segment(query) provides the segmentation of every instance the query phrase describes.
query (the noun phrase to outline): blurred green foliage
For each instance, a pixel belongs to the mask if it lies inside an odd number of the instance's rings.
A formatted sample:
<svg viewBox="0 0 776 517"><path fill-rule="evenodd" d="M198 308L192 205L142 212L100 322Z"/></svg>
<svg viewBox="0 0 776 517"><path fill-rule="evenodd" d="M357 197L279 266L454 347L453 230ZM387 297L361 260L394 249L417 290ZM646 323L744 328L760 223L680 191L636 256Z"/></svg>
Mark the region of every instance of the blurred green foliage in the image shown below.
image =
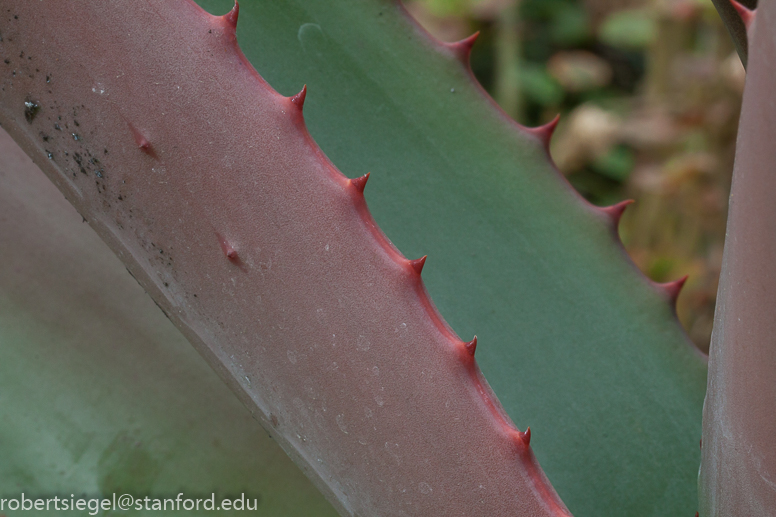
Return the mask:
<svg viewBox="0 0 776 517"><path fill-rule="evenodd" d="M719 271L740 98L743 88L743 70L730 40L710 0L416 0L407 4L411 12L431 33L448 42L481 30L481 36L472 54L472 69L479 81L510 116L529 126L545 123L560 112L562 117L551 148L557 165L575 188L594 204L608 205L629 197L638 202L627 211L621 227L622 238L635 263L650 277L661 283L690 273L690 279L679 302L678 313L691 338L704 350L708 348Z"/></svg>
<svg viewBox="0 0 776 517"><path fill-rule="evenodd" d="M598 34L601 42L614 47L638 49L647 49L655 38L657 30L655 21L651 11L643 8L619 11L609 16L601 26Z"/></svg>

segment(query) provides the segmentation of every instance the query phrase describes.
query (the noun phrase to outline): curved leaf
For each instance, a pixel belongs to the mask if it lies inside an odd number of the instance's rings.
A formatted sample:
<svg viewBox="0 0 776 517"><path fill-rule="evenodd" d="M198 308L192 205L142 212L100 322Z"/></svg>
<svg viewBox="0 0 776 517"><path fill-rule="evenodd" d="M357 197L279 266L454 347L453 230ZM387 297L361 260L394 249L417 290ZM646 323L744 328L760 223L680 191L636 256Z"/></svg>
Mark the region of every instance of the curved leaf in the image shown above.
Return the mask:
<svg viewBox="0 0 776 517"><path fill-rule="evenodd" d="M129 493L136 496L208 498L215 491L216 498L245 496L258 501L259 513L270 517L336 515L331 507L144 293L113 254L5 132L0 130L0 279L0 494L3 498L68 496L107 497ZM72 515L72 511L53 512L53 506L47 515ZM221 512L237 516L245 512ZM151 510L147 515L165 515Z"/></svg>
<svg viewBox="0 0 776 517"><path fill-rule="evenodd" d="M531 425L534 449L546 473L573 514L582 516L613 512L634 515L694 514L696 505L701 410L705 389L705 361L685 337L665 296L635 269L613 234L612 223L581 200L554 169L540 143L497 111L481 93L456 53L436 43L412 23L396 1L283 1L242 3L237 41L259 72L277 89L289 96L308 84L305 118L311 134L334 163L352 177L372 172L366 198L377 223L407 257L429 256L423 278L440 312L463 339L479 336L478 362L504 407L521 429ZM212 12L225 13L232 4L227 0L201 2Z"/></svg>

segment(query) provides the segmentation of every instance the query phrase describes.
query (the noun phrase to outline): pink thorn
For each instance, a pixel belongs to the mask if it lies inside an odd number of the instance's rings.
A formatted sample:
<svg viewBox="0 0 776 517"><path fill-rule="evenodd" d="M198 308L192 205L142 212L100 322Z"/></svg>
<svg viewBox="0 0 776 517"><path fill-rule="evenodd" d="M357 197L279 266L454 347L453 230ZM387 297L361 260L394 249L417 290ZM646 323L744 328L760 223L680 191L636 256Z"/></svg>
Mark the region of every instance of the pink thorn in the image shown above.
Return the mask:
<svg viewBox="0 0 776 517"><path fill-rule="evenodd" d="M522 441L525 445L526 447L530 446L531 436L531 430L529 425L526 430L525 432L519 432L519 435Z"/></svg>
<svg viewBox="0 0 776 517"><path fill-rule="evenodd" d="M475 42L481 33L478 31L466 38L457 42L448 43L444 43L444 45L457 55L460 60L466 65L468 66L471 52Z"/></svg>
<svg viewBox="0 0 776 517"><path fill-rule="evenodd" d="M412 260L411 259L410 264L411 266L418 275L420 275L424 266L427 256L424 256L418 259Z"/></svg>
<svg viewBox="0 0 776 517"><path fill-rule="evenodd" d="M735 0L730 0L731 5L735 8L742 20L748 32L755 17L755 10L751 10L737 1Z"/></svg>
<svg viewBox="0 0 776 517"><path fill-rule="evenodd" d="M354 178L349 180L351 185L360 193L364 193L365 187L370 175L370 172L360 177Z"/></svg>
<svg viewBox="0 0 776 517"><path fill-rule="evenodd" d="M133 135L134 140L140 149L149 154L151 154L151 145L149 141L135 126L130 123L128 123L130 129Z"/></svg>
<svg viewBox="0 0 776 517"><path fill-rule="evenodd" d="M657 284L667 295L674 306L675 307L679 295L689 275L685 275L685 276L675 281L666 283Z"/></svg>
<svg viewBox="0 0 776 517"><path fill-rule="evenodd" d="M233 260L237 260L238 256L237 252L231 245L223 236L216 232L217 237L221 246L223 252L228 259Z"/></svg>
<svg viewBox="0 0 776 517"><path fill-rule="evenodd" d="M607 215L612 221L616 229L618 226L621 218L626 208L631 204L636 201L629 199L620 202L614 205L606 207L598 207L600 211Z"/></svg>
<svg viewBox="0 0 776 517"><path fill-rule="evenodd" d="M473 357L475 354L477 346L477 338L475 335L471 341L464 344L465 347L469 354Z"/></svg>
<svg viewBox="0 0 776 517"><path fill-rule="evenodd" d="M544 125L532 128L525 128L529 133L534 135L541 141L548 153L550 148L550 141L560 119L560 114L558 114L551 121Z"/></svg>
<svg viewBox="0 0 776 517"><path fill-rule="evenodd" d="M233 30L237 30L236 29L239 13L239 5L237 1L235 1L235 4L231 11L225 15L222 16L222 18Z"/></svg>
<svg viewBox="0 0 776 517"><path fill-rule="evenodd" d="M306 96L307 90L306 85L304 85L301 91L297 94L290 98L291 102L299 107L300 112L303 108Z"/></svg>

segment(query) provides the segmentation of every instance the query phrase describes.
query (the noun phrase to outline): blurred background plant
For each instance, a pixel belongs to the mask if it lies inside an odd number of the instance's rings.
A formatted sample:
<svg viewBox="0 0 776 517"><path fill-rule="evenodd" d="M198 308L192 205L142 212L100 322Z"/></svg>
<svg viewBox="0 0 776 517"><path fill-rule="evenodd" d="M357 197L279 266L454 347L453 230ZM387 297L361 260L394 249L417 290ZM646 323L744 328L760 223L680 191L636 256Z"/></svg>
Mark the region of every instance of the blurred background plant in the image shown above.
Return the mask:
<svg viewBox="0 0 776 517"><path fill-rule="evenodd" d="M609 205L629 197L638 201L626 211L619 229L626 249L638 267L656 282L666 282L690 274L676 309L682 324L698 347L708 352L721 259L738 118L745 74L729 36L710 0L413 0L404 2L411 14L432 34L443 41L455 41L481 30L471 61L473 73L507 113L521 123L532 126L545 123L561 112L561 120L552 143L552 156L560 170L587 200L599 205Z"/></svg>

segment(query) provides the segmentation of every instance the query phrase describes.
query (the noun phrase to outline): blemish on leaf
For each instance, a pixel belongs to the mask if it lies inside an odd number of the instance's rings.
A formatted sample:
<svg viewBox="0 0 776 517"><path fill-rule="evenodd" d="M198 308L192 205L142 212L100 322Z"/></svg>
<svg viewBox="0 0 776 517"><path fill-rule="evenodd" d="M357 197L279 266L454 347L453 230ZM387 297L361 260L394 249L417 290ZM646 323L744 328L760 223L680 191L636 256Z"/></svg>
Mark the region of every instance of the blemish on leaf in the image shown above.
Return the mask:
<svg viewBox="0 0 776 517"><path fill-rule="evenodd" d="M151 146L149 139L139 130L133 124L129 123L129 127L132 133L134 139L139 148L146 153L152 156L152 157L156 157L155 153Z"/></svg>
<svg viewBox="0 0 776 517"><path fill-rule="evenodd" d="M223 252L226 257L233 261L238 259L238 253L230 243L220 234L216 231L216 235L219 241L221 248Z"/></svg>
<svg viewBox="0 0 776 517"><path fill-rule="evenodd" d="M24 110L25 119L26 119L28 123L32 122L40 110L40 106L37 102L30 100L24 102L25 109Z"/></svg>

